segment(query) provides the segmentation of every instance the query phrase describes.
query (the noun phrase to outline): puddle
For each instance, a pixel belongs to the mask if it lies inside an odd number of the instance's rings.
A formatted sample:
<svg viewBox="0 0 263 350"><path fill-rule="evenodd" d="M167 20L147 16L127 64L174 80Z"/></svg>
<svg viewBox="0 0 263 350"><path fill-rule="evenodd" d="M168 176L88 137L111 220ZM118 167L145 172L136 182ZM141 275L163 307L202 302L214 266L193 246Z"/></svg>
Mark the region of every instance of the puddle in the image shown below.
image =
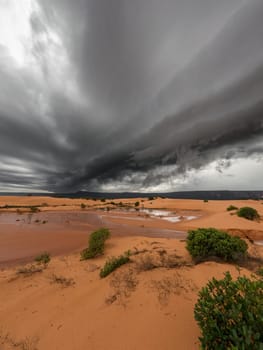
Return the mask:
<svg viewBox="0 0 263 350"><path fill-rule="evenodd" d="M157 217L164 220L175 223L184 220L193 220L198 218L198 216L188 215L190 216L184 215L176 215L176 213L169 211L164 210L148 209L142 209L139 211L147 214L152 218Z"/></svg>

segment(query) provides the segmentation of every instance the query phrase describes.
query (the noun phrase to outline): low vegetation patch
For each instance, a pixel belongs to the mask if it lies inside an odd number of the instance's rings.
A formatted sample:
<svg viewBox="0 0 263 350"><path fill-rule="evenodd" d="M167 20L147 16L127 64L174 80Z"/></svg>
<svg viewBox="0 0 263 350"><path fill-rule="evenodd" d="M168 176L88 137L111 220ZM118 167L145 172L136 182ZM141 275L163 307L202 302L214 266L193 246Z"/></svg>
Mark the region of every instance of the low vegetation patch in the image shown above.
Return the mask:
<svg viewBox="0 0 263 350"><path fill-rule="evenodd" d="M35 257L35 261L40 264L48 264L50 261L51 260L50 255L48 252L45 252Z"/></svg>
<svg viewBox="0 0 263 350"><path fill-rule="evenodd" d="M113 274L110 280L110 286L113 290L113 293L107 297L105 301L106 301L107 304L111 304L115 302L125 307L127 302L127 298L129 298L132 292L134 292L138 283L138 278L137 280L136 275L133 269L126 269L128 270L118 271Z"/></svg>
<svg viewBox="0 0 263 350"><path fill-rule="evenodd" d="M107 276L115 270L121 266L129 262L130 261L129 254L130 253L126 253L122 255L121 255L118 257L113 257L107 260L104 266L101 270L100 273L100 277L103 278Z"/></svg>
<svg viewBox="0 0 263 350"><path fill-rule="evenodd" d="M227 211L232 211L237 210L239 209L235 206L231 205L227 207Z"/></svg>
<svg viewBox="0 0 263 350"><path fill-rule="evenodd" d="M249 220L257 220L261 217L260 216L256 209L255 209L251 207L243 207L239 209L237 213L238 216Z"/></svg>
<svg viewBox="0 0 263 350"><path fill-rule="evenodd" d="M74 279L70 278L67 278L63 276L59 276L54 274L51 277L51 283L53 283L61 285L61 287L65 288L68 287L73 286L75 283Z"/></svg>
<svg viewBox="0 0 263 350"><path fill-rule="evenodd" d="M263 349L263 288L263 280L251 280L246 277L239 277L235 282L229 272L226 272L224 279L218 280L214 278L200 291L198 300L195 306L194 314L197 322L201 329L201 335L200 340L202 349L215 349L219 350L232 349L252 349Z"/></svg>
<svg viewBox="0 0 263 350"><path fill-rule="evenodd" d="M84 260L94 258L103 254L104 252L105 241L110 237L110 233L108 229L104 228L102 228L92 233L91 234L89 238L89 246L81 252L81 260Z"/></svg>
<svg viewBox="0 0 263 350"><path fill-rule="evenodd" d="M243 259L246 255L248 246L245 241L238 237L234 237L223 231L218 230L214 228L200 228L196 230L189 231L187 239L187 243L186 247L192 257L198 260L208 259L212 257L216 257L224 260L225 261L235 261Z"/></svg>
<svg viewBox="0 0 263 350"><path fill-rule="evenodd" d="M36 206L31 206L30 209L31 212L34 213L40 212L40 209Z"/></svg>
<svg viewBox="0 0 263 350"><path fill-rule="evenodd" d="M33 265L21 267L17 270L16 274L19 275L26 277L29 277L36 273L43 272L43 271L45 268L45 266L43 264L42 266L31 264Z"/></svg>

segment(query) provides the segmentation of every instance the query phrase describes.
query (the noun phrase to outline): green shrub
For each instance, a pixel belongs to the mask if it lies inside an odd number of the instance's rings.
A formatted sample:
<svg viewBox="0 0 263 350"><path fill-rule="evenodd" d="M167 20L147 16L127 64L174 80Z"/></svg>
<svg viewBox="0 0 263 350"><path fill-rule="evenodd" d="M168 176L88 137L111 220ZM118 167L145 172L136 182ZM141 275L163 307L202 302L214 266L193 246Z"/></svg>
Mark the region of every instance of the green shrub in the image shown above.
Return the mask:
<svg viewBox="0 0 263 350"><path fill-rule="evenodd" d="M247 251L247 245L245 241L238 237L234 237L223 231L218 230L214 228L199 228L199 229L190 231L188 232L187 243L186 247L189 252L193 258L202 259L213 257L217 257L222 259L226 261L234 261L239 259L244 258Z"/></svg>
<svg viewBox="0 0 263 350"><path fill-rule="evenodd" d="M47 264L49 263L51 258L50 259L50 254L47 252L45 252L35 257L35 261L38 263Z"/></svg>
<svg viewBox="0 0 263 350"><path fill-rule="evenodd" d="M230 211L237 210L239 209L235 206L231 205L227 207L227 211Z"/></svg>
<svg viewBox="0 0 263 350"><path fill-rule="evenodd" d="M136 201L134 205L136 206L134 207L138 207L140 205L139 201Z"/></svg>
<svg viewBox="0 0 263 350"><path fill-rule="evenodd" d="M107 276L119 267L129 262L130 261L129 254L125 253L124 255L120 255L119 257L113 257L107 260L104 266L101 270L100 273L100 277L103 278Z"/></svg>
<svg viewBox="0 0 263 350"><path fill-rule="evenodd" d="M204 203L208 203L208 199L204 199L203 201Z"/></svg>
<svg viewBox="0 0 263 350"><path fill-rule="evenodd" d="M201 345L201 349L210 350L210 349L221 350L258 350L263 349L263 280L251 280L246 277L239 277L235 282L229 272L226 272L224 279L218 280L214 278L200 291L198 300L195 306L194 313L197 322L201 329L202 336L200 337Z"/></svg>
<svg viewBox="0 0 263 350"><path fill-rule="evenodd" d="M81 205L81 209L85 209L86 207L87 206L83 203L81 203L80 207Z"/></svg>
<svg viewBox="0 0 263 350"><path fill-rule="evenodd" d="M259 219L260 216L259 215L256 209L249 207L243 207L238 210L237 215L240 217L245 218L249 220L254 220Z"/></svg>
<svg viewBox="0 0 263 350"><path fill-rule="evenodd" d="M109 238L110 234L109 230L105 228L102 228L98 230L93 232L92 232L89 238L89 246L81 252L81 260L91 259L103 254L104 252L104 248L105 240Z"/></svg>

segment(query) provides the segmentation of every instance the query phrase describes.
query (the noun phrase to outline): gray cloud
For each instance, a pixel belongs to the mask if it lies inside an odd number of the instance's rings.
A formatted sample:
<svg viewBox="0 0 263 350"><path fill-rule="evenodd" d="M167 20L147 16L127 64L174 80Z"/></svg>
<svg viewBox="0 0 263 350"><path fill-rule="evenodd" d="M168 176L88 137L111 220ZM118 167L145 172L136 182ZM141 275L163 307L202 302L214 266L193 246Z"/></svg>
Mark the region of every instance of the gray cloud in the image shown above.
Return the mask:
<svg viewBox="0 0 263 350"><path fill-rule="evenodd" d="M152 187L173 177L183 176L190 170L199 171L211 162L217 161L216 170L223 174L234 160L262 155L263 109L262 95L263 87L263 28L261 24L263 9L261 1L169 0L104 1L100 0L52 1L39 1L40 8L33 12L30 19L31 37L30 51L33 64L22 69L15 66L5 47L0 48L0 156L3 164L0 179L3 188L31 188L59 191L86 189L98 189L110 183L128 186L131 190Z"/></svg>

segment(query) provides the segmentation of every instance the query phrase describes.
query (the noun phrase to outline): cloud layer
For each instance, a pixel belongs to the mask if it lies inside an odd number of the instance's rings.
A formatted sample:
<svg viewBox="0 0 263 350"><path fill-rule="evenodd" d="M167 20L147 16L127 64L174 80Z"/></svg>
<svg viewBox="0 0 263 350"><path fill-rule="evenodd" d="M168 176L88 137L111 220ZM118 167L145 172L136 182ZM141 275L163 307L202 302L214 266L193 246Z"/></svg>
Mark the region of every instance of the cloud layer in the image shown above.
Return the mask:
<svg viewBox="0 0 263 350"><path fill-rule="evenodd" d="M0 189L5 190L46 190L50 191L103 190L196 189L201 173L210 168L206 175L210 188L218 185L218 176L225 177L227 187L236 188L237 168L246 170L248 159L258 169L263 151L262 135L263 131L263 29L262 25L263 5L261 0L228 0L218 2L214 0L115 0L108 2L102 0L50 1L24 1L23 21L15 29L16 16L21 17L22 8L16 8L16 2L12 0L8 5L2 4L11 23L5 21L5 31L0 37ZM251 189L251 173L241 183ZM261 172L252 185L261 188Z"/></svg>

